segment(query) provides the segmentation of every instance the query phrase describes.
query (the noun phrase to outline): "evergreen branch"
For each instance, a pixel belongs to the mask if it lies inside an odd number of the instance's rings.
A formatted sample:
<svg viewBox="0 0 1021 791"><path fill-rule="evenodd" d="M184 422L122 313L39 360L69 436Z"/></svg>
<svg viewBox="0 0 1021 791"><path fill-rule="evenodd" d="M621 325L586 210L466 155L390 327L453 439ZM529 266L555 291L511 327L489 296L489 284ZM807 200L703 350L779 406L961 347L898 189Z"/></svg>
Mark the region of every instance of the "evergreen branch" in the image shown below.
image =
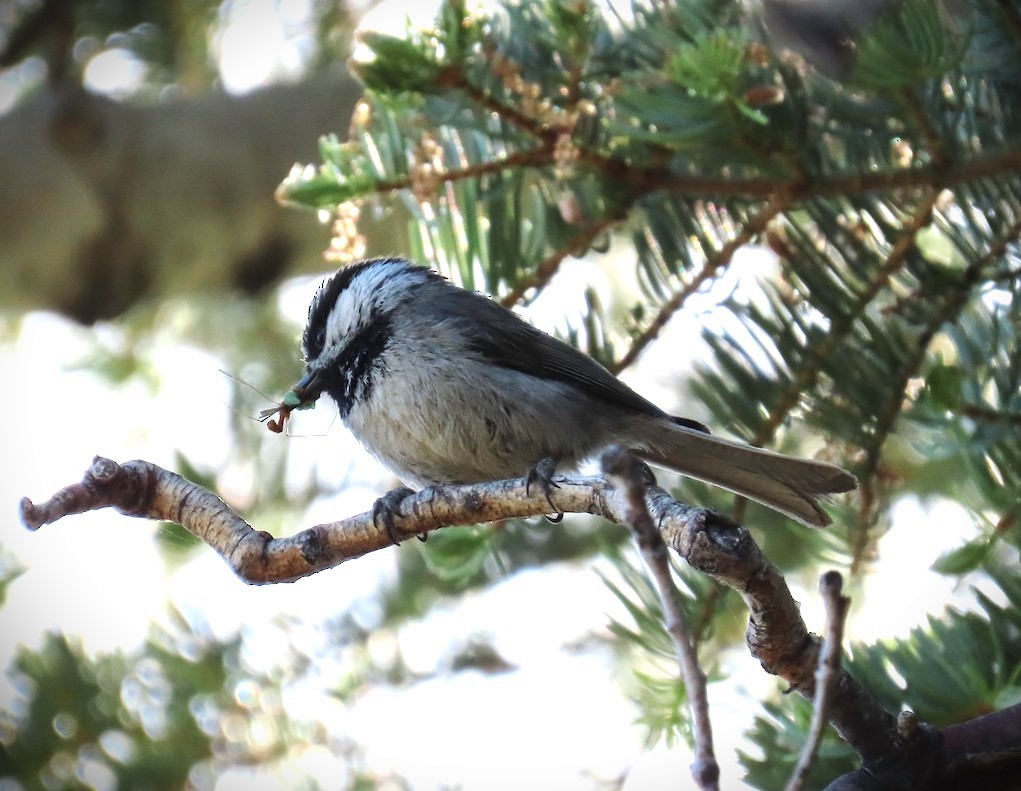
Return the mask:
<svg viewBox="0 0 1021 791"><path fill-rule="evenodd" d="M625 216L632 202L625 204L615 214L601 218L591 223L561 248L553 252L542 261L531 274L519 282L505 295L500 299L500 303L507 307L515 306L529 290L541 290L557 272L561 264L568 256L580 253L587 249L599 235L605 232Z"/></svg>
<svg viewBox="0 0 1021 791"><path fill-rule="evenodd" d="M810 180L775 181L762 179L725 180L690 177L664 179L662 169L644 170L580 147L577 160L596 166L615 183L631 184L634 189L629 199L617 212L594 223L561 249L552 253L527 280L517 286L501 300L505 304L515 304L529 289L542 287L555 274L563 258L587 247L601 233L620 220L644 194L662 189L680 193L707 194L729 194L745 198L766 197L770 200L759 212L751 217L736 236L706 260L702 268L686 285L661 307L655 318L636 338L624 356L611 370L618 372L633 364L641 353L658 335L674 313L681 309L689 297L728 266L735 253L765 228L769 221L796 203L818 197L848 195L926 185L945 187L991 174L1002 175L1005 170L1021 170L1021 148L997 155L977 158L957 167L939 168L935 166ZM500 159L433 174L442 183L450 183L521 167L544 167L554 163L556 135L542 133L543 144L536 148L512 153ZM377 194L415 188L415 178L410 177L376 182L372 191ZM528 119L518 113L516 123L525 123ZM787 416L784 412L778 415L778 424ZM882 286L887 280L882 278L875 285ZM500 106L495 100L486 105Z"/></svg>
<svg viewBox="0 0 1021 791"><path fill-rule="evenodd" d="M984 154L954 164L944 165L933 163L917 167L880 169L843 175L801 177L785 180L779 180L762 177L734 178L665 173L661 168L636 168L606 157L599 159L611 177L631 183L647 192L662 190L704 198L725 198L755 200L769 198L779 192L786 192L792 204L817 198L844 197L874 193L926 188L946 188L980 179L1021 173L1021 147L1008 147L991 154Z"/></svg>
<svg viewBox="0 0 1021 791"><path fill-rule="evenodd" d="M552 150L544 146L512 153L499 159L479 163L452 170L447 170L434 173L433 177L440 183L451 183L479 177L513 168L548 165L552 160ZM409 176L404 178L378 181L373 185L372 193L381 194L403 190L414 190L417 183L415 177Z"/></svg>
<svg viewBox="0 0 1021 791"><path fill-rule="evenodd" d="M652 167L642 167L579 145L576 161L598 171L612 183L629 186L636 197L659 191L705 199L774 200L781 195L785 206L820 198L841 197L924 188L942 189L985 178L1021 174L1021 148L1006 148L992 154L984 154L953 165L945 165L935 162L919 167L882 169L845 175L805 177L801 175L785 180L761 177L733 178L669 173L658 160ZM486 99L485 107L517 125L522 125L543 142L539 147L511 154L497 161L483 163L447 173L446 180L455 180L513 167L551 164L557 138L563 130L548 127L493 99L483 92L477 91L478 100ZM373 192L382 193L410 187L410 179L403 179L376 182Z"/></svg>
<svg viewBox="0 0 1021 791"><path fill-rule="evenodd" d="M971 292L981 279L987 267L994 264L1002 257L1008 246L1021 236L1021 215L1011 226L992 243L985 254L974 259L966 268L960 281L945 293L940 308L934 312L915 342L914 351L901 367L890 388L891 397L888 401L886 410L878 416L875 430L865 451L866 457L860 477L861 487L862 512L867 515L875 501L874 477L878 467L882 448L893 429L894 424L908 403L904 396L909 381L915 377L923 364L933 339L942 326L955 320L965 308ZM858 550L864 547L855 547L855 558L859 557Z"/></svg>
<svg viewBox="0 0 1021 791"><path fill-rule="evenodd" d="M770 221L789 207L790 199L787 194L780 192L773 195L770 201L751 217L732 239L707 258L699 272L668 300L661 307L651 322L634 340L624 356L609 369L616 374L634 363L644 350L660 333L674 314L682 308L689 297L696 293L705 283L713 279L728 266L737 252L763 231Z"/></svg>
<svg viewBox="0 0 1021 791"><path fill-rule="evenodd" d="M828 720L828 710L833 699L840 676L841 658L844 628L851 599L842 593L843 579L837 571L830 571L822 576L819 585L826 612L826 636L820 651L813 705L813 713L807 739L785 791L799 791L804 787L816 758Z"/></svg>
<svg viewBox="0 0 1021 791"><path fill-rule="evenodd" d="M461 91L484 109L496 115L503 120L549 145L554 143L559 131L527 115L517 108L500 101L492 94L473 84L460 68L452 67L443 74L438 82L439 87L452 88Z"/></svg>
<svg viewBox="0 0 1021 791"><path fill-rule="evenodd" d="M700 789L719 789L719 766L714 754L712 731L706 687L706 677L699 664L695 639L684 611L684 604L671 572L667 546L649 511L645 496L649 483L646 469L630 451L620 447L612 447L601 456L601 467L612 483L625 494L626 503L625 520L634 532L640 551L658 589L663 612L666 631L672 638L691 708L695 748L695 761L690 771Z"/></svg>
<svg viewBox="0 0 1021 791"><path fill-rule="evenodd" d="M670 173L661 157L671 155L667 149L658 152L651 164L644 167L577 143L577 161L599 172L615 183L623 183L632 187L637 195L659 191L716 199L729 198L752 200L770 199L777 194L788 194L791 204L821 197L845 196L926 187L945 188L987 177L1021 172L1021 148L1008 147L991 154L983 154L952 165L947 163L942 139L915 95L907 90L898 95L908 111L912 124L920 131L932 157L931 162L919 167L882 169L845 175L806 177L801 173L784 181L762 177L732 178ZM479 106L544 143L538 150L551 152L559 135L572 130L530 116L472 83L461 69L452 66L440 77L439 86L460 90Z"/></svg>
<svg viewBox="0 0 1021 791"><path fill-rule="evenodd" d="M829 329L821 343L808 349L805 365L792 373L789 387L766 417L760 428L750 440L752 445L765 445L771 442L776 432L797 405L802 394L812 389L818 381L826 361L853 330L855 323L864 311L887 285L895 273L902 268L909 253L914 247L917 234L929 221L932 210L938 198L937 191L931 191L915 210L910 219L902 228L904 232L895 243L882 265L859 295L854 304L841 316L832 319Z"/></svg>

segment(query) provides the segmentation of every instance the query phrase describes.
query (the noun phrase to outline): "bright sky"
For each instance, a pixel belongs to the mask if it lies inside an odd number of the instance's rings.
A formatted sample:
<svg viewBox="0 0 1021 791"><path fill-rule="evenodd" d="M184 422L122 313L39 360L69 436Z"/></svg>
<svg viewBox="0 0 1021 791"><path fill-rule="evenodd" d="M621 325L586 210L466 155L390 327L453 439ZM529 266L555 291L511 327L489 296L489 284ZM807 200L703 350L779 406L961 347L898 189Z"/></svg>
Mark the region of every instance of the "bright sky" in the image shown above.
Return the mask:
<svg viewBox="0 0 1021 791"><path fill-rule="evenodd" d="M7 415L7 454L17 461L0 480L2 543L27 572L11 586L8 604L0 612L0 664L7 665L17 645L37 646L50 629L79 636L92 653L136 646L147 634L151 620L164 620L167 595L186 612L199 613L221 637L243 628L257 653L272 661L280 644L275 615L298 612L310 624L324 623L348 607L372 607L373 591L395 573L396 551L383 551L293 585L252 588L241 585L211 550L168 577L152 540L154 525L106 512L75 516L31 534L17 523L17 501L25 494L39 501L80 476L95 453L121 460L141 457L172 468L176 449L200 465L227 465L228 387L216 358L167 338L154 338L152 360L164 379L157 393L138 382L112 388L76 366L89 348L92 333L118 334L114 327L81 328L48 314L27 316L16 344L0 346L0 365L8 385L0 391L0 413ZM415 670L434 677L398 690L377 686L347 708L325 693L340 669L325 662L308 682L289 692L288 705L367 746L368 768L405 775L414 788L490 789L529 786L584 790L629 773L624 789L660 789L666 781L684 788L689 756L662 748L645 754L634 708L619 689L612 660L603 648L570 650L565 647L605 628L608 613L618 613L617 603L590 566L561 565L518 573L490 590L450 600L423 622L405 627L394 638ZM956 506L938 502L927 508L910 499L897 506L893 531L882 541L883 561L864 587L848 633L857 640L901 634L950 601L971 599L928 569L934 559L970 534L967 518ZM220 41L222 81L230 91L245 91L271 80L301 73L310 0L236 0L227 4ZM747 655L740 652L729 662L736 676L711 688L726 789L740 788L733 750L758 709L755 700L774 687ZM680 315L643 361L646 371L678 371L678 349L690 349L702 322L727 320L711 308L718 297L745 283L740 264L704 303L705 313ZM367 509L388 479L370 459L362 462L350 488L294 513L293 528ZM362 453L344 429L320 407L310 416L300 414L295 432L321 436L295 438L309 464ZM452 652L474 635L485 635L518 670L500 675L443 672ZM91 87L117 94L130 91L140 77L138 64L121 50L96 57L85 74ZM577 277L606 277L586 262L571 262L544 301L570 312ZM281 290L280 307L299 331L315 282L306 278ZM317 748L296 756L295 766L312 771L327 788L337 786L337 760ZM639 375L631 382L666 408L677 395L673 384ZM811 628L822 629L822 612L813 584L796 592ZM240 769L224 778L218 788L274 788L282 778L254 779ZM1 679L0 704L11 700L12 687ZM561 319L543 309L534 315L547 321ZM392 651L386 636L374 650Z"/></svg>

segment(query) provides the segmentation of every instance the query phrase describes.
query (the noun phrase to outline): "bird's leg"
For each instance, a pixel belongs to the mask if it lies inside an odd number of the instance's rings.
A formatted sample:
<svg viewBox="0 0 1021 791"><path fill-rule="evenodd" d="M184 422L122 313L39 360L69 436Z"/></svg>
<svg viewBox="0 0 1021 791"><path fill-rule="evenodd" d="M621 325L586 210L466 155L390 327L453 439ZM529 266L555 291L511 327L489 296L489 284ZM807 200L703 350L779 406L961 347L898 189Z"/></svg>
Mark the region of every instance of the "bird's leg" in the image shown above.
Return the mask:
<svg viewBox="0 0 1021 791"><path fill-rule="evenodd" d="M372 519L375 527L383 527L391 541L396 546L400 543L395 524L395 518L399 513L400 504L409 496L416 492L406 487L398 487L391 490L375 501L372 510Z"/></svg>
<svg viewBox="0 0 1021 791"><path fill-rule="evenodd" d="M532 486L538 485L556 516L546 516L547 520L555 524L561 522L565 514L557 508L552 499L553 490L560 488L553 480L558 461L550 456L539 461L529 470L526 480L526 494L530 495Z"/></svg>

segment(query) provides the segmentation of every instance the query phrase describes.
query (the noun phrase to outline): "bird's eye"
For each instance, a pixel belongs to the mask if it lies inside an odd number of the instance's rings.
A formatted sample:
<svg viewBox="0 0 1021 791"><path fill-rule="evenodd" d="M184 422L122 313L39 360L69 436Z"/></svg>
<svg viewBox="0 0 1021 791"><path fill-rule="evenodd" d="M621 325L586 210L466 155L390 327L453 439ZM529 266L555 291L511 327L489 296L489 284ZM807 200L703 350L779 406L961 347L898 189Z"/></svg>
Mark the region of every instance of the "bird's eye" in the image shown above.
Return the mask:
<svg viewBox="0 0 1021 791"><path fill-rule="evenodd" d="M321 348L325 345L326 337L326 332L325 328L320 328L316 333L314 337L314 343L317 348Z"/></svg>

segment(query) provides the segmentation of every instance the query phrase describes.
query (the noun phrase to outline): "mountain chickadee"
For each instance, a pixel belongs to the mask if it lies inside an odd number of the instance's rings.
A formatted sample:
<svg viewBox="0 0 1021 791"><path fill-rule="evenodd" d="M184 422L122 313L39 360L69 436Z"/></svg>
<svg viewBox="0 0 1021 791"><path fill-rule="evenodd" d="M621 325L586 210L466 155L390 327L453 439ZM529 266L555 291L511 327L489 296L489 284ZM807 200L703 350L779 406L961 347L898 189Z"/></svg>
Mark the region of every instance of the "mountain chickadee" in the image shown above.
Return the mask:
<svg viewBox="0 0 1021 791"><path fill-rule="evenodd" d="M832 464L796 458L715 437L699 422L671 416L647 401L582 352L537 329L486 296L457 287L433 271L399 258L378 258L347 265L320 286L311 305L302 343L306 365L305 376L276 408L263 411L263 419L279 414L268 426L278 432L292 409L310 408L323 392L336 401L341 419L367 449L410 486L483 482L529 475L529 482L541 481L548 497L556 464L571 465L614 443L626 446L643 459L758 501L806 525L823 526L832 521L819 505L819 497L856 488L856 478ZM399 488L376 504L391 509L409 490Z"/></svg>

